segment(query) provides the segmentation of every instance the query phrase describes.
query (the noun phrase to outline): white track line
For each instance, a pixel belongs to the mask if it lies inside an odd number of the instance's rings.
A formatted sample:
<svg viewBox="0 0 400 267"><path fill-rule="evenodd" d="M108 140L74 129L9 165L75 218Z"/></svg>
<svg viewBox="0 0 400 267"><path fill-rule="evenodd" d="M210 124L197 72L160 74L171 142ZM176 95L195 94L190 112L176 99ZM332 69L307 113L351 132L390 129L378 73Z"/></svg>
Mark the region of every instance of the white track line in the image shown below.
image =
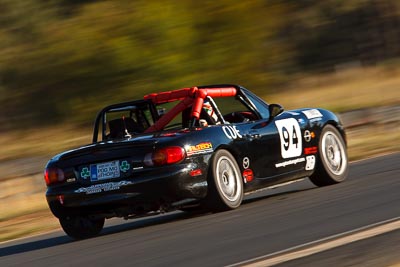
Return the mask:
<svg viewBox="0 0 400 267"><path fill-rule="evenodd" d="M339 234L307 243L287 249L255 258L230 265L230 267L236 266L251 267L259 267L271 266L292 260L304 257L344 245L361 240L376 236L388 232L400 229L400 216L392 219L376 223Z"/></svg>

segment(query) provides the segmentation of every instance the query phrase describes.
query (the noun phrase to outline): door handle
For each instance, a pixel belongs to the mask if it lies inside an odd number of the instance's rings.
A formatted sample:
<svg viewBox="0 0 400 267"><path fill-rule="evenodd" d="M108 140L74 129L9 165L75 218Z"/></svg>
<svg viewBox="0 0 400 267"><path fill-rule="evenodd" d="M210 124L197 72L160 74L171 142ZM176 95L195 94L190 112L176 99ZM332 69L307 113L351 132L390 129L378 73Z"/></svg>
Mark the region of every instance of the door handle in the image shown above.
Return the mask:
<svg viewBox="0 0 400 267"><path fill-rule="evenodd" d="M251 140L258 139L261 137L261 136L258 131L252 130L247 134L246 135L247 139Z"/></svg>

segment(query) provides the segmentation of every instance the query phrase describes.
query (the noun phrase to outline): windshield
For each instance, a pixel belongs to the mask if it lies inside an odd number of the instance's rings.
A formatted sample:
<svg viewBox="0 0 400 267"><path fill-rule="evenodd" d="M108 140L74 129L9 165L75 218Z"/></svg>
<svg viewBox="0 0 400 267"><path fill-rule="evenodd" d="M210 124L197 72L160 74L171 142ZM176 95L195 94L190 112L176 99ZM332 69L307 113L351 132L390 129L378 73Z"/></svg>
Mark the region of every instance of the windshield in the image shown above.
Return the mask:
<svg viewBox="0 0 400 267"><path fill-rule="evenodd" d="M251 92L245 89L242 89L243 94L250 100L257 110L261 116L262 118L267 119L270 117L270 113L268 108L268 104L260 98Z"/></svg>

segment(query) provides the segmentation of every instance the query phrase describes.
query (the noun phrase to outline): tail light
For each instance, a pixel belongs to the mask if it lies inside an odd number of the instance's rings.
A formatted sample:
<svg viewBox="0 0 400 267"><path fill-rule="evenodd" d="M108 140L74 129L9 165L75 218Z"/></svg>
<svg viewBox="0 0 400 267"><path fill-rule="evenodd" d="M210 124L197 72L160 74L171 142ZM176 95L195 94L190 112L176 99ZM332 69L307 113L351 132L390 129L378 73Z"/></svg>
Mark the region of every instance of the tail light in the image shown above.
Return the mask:
<svg viewBox="0 0 400 267"><path fill-rule="evenodd" d="M53 167L49 167L51 168L46 168L44 175L45 183L46 181L47 186L58 183L64 182L65 180L65 176L63 170Z"/></svg>
<svg viewBox="0 0 400 267"><path fill-rule="evenodd" d="M183 160L186 156L185 150L181 147L177 146L172 146L170 147L162 148L155 151L146 155L144 161L145 165L150 166L159 166L172 164L177 163Z"/></svg>

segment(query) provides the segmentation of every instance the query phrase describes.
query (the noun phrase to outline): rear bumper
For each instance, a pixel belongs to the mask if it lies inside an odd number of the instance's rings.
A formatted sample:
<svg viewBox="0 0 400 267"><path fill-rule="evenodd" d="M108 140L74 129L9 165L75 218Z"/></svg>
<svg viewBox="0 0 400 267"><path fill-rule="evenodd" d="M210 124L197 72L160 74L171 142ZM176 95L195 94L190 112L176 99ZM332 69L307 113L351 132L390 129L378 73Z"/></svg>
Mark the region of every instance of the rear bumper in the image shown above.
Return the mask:
<svg viewBox="0 0 400 267"><path fill-rule="evenodd" d="M139 211L145 212L159 209L162 205L167 206L190 199L195 200L199 200L203 198L207 195L207 187L206 166L199 167L192 163L162 167L162 169L158 168L156 171L151 169L135 172L132 177L116 180L105 181L93 184L76 183L65 184L57 186L49 187L46 193L47 201L51 210L56 217L79 213L86 214L117 213L121 209L122 216ZM194 169L202 169L202 175L191 176L190 173Z"/></svg>

